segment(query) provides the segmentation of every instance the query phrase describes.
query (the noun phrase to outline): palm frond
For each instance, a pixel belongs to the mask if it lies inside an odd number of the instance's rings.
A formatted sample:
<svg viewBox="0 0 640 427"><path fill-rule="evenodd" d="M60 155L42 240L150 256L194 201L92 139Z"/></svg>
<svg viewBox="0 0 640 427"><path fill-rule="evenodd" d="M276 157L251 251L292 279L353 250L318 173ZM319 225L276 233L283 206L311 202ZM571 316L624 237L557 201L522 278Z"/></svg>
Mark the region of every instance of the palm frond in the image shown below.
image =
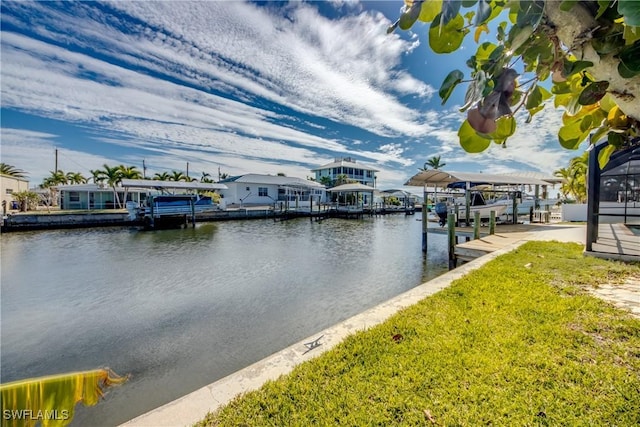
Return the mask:
<svg viewBox="0 0 640 427"><path fill-rule="evenodd" d="M76 404L81 402L86 406L92 406L98 403L107 387L124 383L128 380L128 376L120 377L108 368L68 373L20 380L0 385L0 393L2 404L3 426L20 427L30 427L40 423L43 427L52 427L65 426L71 422Z"/></svg>

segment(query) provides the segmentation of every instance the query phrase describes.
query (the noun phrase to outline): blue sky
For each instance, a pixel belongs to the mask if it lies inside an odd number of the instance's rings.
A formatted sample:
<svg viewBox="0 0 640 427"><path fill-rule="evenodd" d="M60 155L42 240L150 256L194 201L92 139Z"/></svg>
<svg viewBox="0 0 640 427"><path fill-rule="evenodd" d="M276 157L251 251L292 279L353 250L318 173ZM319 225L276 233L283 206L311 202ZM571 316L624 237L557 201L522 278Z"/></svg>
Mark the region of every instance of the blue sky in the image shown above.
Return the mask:
<svg viewBox="0 0 640 427"><path fill-rule="evenodd" d="M525 126L523 117L518 117L519 129L504 149L496 144L482 154L466 154L459 146L456 132L465 116L457 110L463 102L465 87L458 87L444 107L436 93L446 74L457 67L466 72L465 61L476 49L470 36L461 50L451 55L437 55L429 50L426 25L387 35L386 28L397 19L403 1L260 2L218 1L17 2L1 1L1 160L27 172L32 185L38 185L55 167L54 149L58 148L58 169L85 174L105 164L135 166L142 171L144 159L147 177L159 172L183 171L195 178L206 172L217 178L218 170L233 176L245 173L278 174L307 178L315 167L346 156L378 169L378 188L399 188L432 156L441 155L446 170L493 173L535 171L551 174L579 153L563 150L556 141L561 112L548 107Z"/></svg>

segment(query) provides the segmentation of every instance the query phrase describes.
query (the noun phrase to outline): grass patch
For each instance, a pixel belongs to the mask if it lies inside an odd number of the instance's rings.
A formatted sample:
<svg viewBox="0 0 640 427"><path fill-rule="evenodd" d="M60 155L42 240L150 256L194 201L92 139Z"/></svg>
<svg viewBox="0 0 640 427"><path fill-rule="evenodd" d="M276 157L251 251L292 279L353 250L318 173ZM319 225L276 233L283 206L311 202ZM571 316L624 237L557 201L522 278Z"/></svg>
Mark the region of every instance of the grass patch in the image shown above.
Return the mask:
<svg viewBox="0 0 640 427"><path fill-rule="evenodd" d="M398 313L379 326L351 335L335 348L297 367L289 374L267 383L258 390L238 397L215 413L208 415L198 426L367 425L506 425L640 426L640 321L585 292L584 287L619 281L630 275L640 276L640 266L582 256L581 245L552 242L529 242L512 252L501 256L453 283L450 287Z"/></svg>

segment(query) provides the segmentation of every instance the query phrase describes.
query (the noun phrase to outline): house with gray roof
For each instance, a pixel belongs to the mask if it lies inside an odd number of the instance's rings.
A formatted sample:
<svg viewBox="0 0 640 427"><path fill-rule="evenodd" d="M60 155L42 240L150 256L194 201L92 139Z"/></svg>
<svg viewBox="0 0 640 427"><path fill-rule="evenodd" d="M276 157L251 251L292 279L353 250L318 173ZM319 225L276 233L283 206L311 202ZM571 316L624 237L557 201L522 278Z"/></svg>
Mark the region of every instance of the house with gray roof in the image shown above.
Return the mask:
<svg viewBox="0 0 640 427"><path fill-rule="evenodd" d="M312 204L326 203L326 187L317 182L300 178L277 175L246 174L232 177L219 181L220 184L225 184L228 188L220 191L222 197L221 205L228 207L232 206L281 205L293 206L296 202L299 207L308 207Z"/></svg>

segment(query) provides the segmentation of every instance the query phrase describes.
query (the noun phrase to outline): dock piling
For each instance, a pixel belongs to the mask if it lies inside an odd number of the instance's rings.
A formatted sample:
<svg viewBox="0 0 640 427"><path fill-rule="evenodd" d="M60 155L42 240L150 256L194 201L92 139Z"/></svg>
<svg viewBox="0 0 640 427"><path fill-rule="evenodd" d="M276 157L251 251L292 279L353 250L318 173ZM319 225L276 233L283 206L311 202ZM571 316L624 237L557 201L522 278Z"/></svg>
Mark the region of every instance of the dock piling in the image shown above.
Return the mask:
<svg viewBox="0 0 640 427"><path fill-rule="evenodd" d="M455 269L457 262L455 252L455 242L456 238L455 231L455 214L448 214L447 218L448 236L448 250L449 266L449 270Z"/></svg>
<svg viewBox="0 0 640 427"><path fill-rule="evenodd" d="M427 240L428 217L428 210L427 203L425 202L422 207L422 249L423 253L427 254L427 245L428 239ZM425 200L427 200L426 197Z"/></svg>
<svg viewBox="0 0 640 427"><path fill-rule="evenodd" d="M495 234L496 216L496 212L492 210L491 212L490 210L489 232L490 235L494 235Z"/></svg>
<svg viewBox="0 0 640 427"><path fill-rule="evenodd" d="M480 213L481 212L478 211L474 212L474 222L473 235L473 239L475 240L480 238Z"/></svg>

